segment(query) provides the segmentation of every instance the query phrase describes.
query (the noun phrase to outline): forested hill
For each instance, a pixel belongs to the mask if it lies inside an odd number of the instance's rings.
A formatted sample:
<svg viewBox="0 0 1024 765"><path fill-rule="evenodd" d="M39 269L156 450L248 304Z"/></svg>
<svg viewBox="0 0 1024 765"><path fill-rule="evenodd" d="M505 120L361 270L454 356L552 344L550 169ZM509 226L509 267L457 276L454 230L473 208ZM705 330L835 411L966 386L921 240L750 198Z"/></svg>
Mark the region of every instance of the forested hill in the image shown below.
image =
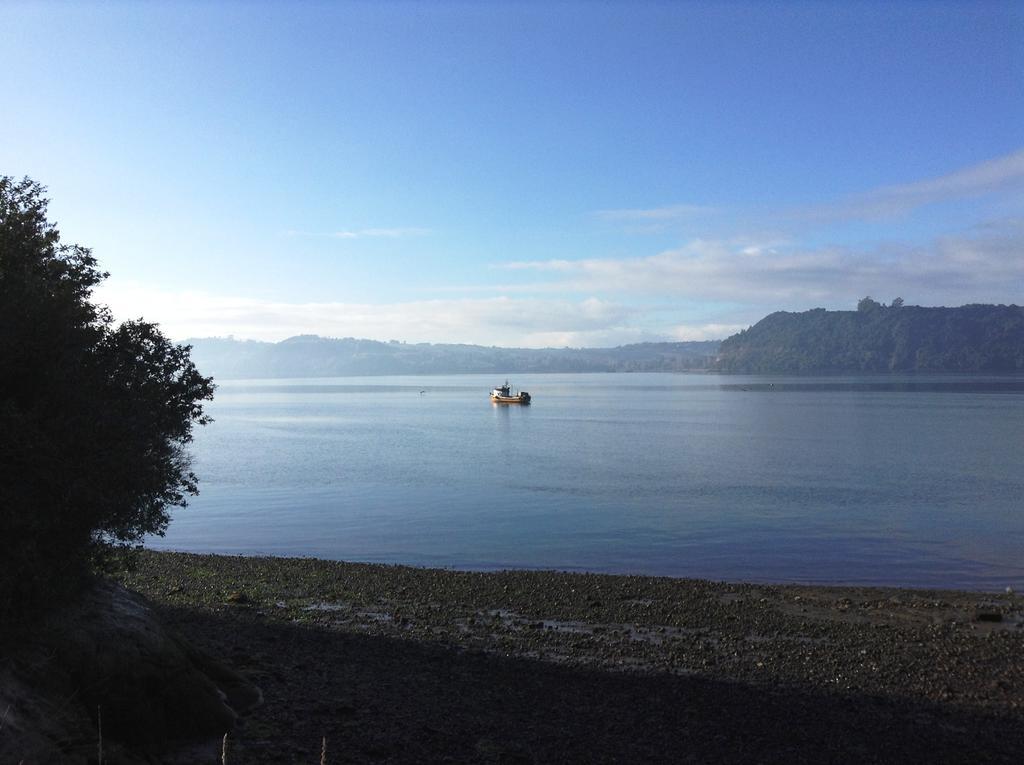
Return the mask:
<svg viewBox="0 0 1024 765"><path fill-rule="evenodd" d="M800 313L777 312L722 342L714 368L724 372L759 373L934 371L1024 371L1024 308L1014 305L968 305L956 308L906 306L898 299L889 307L867 298L861 300L856 311L827 311L821 308Z"/></svg>
<svg viewBox="0 0 1024 765"><path fill-rule="evenodd" d="M548 372L682 371L708 368L718 351L719 341L692 342L645 343L602 349L527 349L490 347L474 345L385 342L347 338L333 339L304 334L276 343L217 338L193 339L185 342L192 345L191 359L203 373L220 379L422 374Z"/></svg>

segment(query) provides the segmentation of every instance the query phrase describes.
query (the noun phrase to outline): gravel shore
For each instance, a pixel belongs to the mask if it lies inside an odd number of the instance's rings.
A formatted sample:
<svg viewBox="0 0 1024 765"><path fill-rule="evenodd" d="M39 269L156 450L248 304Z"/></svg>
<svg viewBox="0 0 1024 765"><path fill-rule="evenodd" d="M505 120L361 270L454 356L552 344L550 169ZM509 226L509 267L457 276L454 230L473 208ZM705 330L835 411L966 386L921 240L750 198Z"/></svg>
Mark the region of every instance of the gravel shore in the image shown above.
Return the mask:
<svg viewBox="0 0 1024 765"><path fill-rule="evenodd" d="M325 737L328 762L567 762L1021 762L1024 756L1024 599L1020 595L876 588L750 585L664 578L529 571L471 572L295 559L144 552L123 583L150 599L166 623L261 687L265 701L228 738L229 763L318 762ZM181 755L182 760L220 756L217 747Z"/></svg>

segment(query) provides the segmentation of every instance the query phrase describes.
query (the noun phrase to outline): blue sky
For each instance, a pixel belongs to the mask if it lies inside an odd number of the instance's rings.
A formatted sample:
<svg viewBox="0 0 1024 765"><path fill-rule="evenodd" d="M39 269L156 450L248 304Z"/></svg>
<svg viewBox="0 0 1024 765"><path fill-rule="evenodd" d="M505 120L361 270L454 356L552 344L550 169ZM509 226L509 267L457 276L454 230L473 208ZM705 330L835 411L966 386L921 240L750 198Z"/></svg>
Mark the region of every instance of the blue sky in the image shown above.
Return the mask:
<svg viewBox="0 0 1024 765"><path fill-rule="evenodd" d="M1024 7L1016 3L95 3L6 3L0 6L0 174L31 177L46 185L64 238L90 246L112 276L98 294L121 319L144 315L177 339L214 335L277 340L299 333L423 341L535 346L597 346L639 341L721 338L777 309L850 308L864 295L916 304L1022 302L1024 292Z"/></svg>

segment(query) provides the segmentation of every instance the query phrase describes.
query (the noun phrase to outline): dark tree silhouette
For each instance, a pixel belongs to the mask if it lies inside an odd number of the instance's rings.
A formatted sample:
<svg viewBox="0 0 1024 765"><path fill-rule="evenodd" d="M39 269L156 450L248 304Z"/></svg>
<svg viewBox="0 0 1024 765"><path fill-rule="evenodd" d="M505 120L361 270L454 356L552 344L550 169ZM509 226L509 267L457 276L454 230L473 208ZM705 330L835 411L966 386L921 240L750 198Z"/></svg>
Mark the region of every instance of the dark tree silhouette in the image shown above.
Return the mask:
<svg viewBox="0 0 1024 765"><path fill-rule="evenodd" d="M883 307L880 303L874 300L869 296L867 296L858 301L857 310L864 313L869 313L877 310Z"/></svg>
<svg viewBox="0 0 1024 765"><path fill-rule="evenodd" d="M213 379L201 376L189 358L189 348L172 344L153 324L140 320L115 324L109 310L90 301L92 289L106 277L88 248L62 243L56 226L47 220L45 189L33 181L0 177L0 625L38 607L45 599L67 594L81 581L90 560L105 550L139 541L143 535L165 531L170 506L185 506L185 497L198 491L185 447L191 441L193 425L208 423L202 404L213 397Z"/></svg>

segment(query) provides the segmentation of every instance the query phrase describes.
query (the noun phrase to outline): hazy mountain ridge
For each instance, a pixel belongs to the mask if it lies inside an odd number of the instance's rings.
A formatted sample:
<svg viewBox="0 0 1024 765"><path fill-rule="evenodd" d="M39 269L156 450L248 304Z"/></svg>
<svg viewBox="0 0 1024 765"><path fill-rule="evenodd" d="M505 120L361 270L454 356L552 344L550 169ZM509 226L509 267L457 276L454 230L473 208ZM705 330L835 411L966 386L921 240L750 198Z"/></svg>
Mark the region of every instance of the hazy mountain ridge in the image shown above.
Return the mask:
<svg viewBox="0 0 1024 765"><path fill-rule="evenodd" d="M735 373L882 372L926 371L933 372L1024 371L1024 308L1014 305L967 305L955 308L906 306L898 300L888 307L865 297L854 311L829 311L820 308L798 313L774 312L751 327L723 341L713 368L717 371Z"/></svg>
<svg viewBox="0 0 1024 765"><path fill-rule="evenodd" d="M749 328L722 341L650 342L607 348L510 348L460 344L407 343L300 335L276 343L219 338L190 339L193 360L203 373L219 378L263 378L422 374L549 372L711 371L738 373L893 372L924 371L933 372L1024 371L1024 308L1016 305L966 305L959 308L883 305L866 297L855 311L830 311L820 308L803 312L773 312Z"/></svg>
<svg viewBox="0 0 1024 765"><path fill-rule="evenodd" d="M718 352L719 341L644 343L608 348L557 348L535 349L491 347L475 345L386 342L349 338L336 339L301 334L276 343L218 338L191 339L184 342L192 346L192 359L203 373L219 378L329 377L338 376L465 373L682 371L708 369Z"/></svg>

